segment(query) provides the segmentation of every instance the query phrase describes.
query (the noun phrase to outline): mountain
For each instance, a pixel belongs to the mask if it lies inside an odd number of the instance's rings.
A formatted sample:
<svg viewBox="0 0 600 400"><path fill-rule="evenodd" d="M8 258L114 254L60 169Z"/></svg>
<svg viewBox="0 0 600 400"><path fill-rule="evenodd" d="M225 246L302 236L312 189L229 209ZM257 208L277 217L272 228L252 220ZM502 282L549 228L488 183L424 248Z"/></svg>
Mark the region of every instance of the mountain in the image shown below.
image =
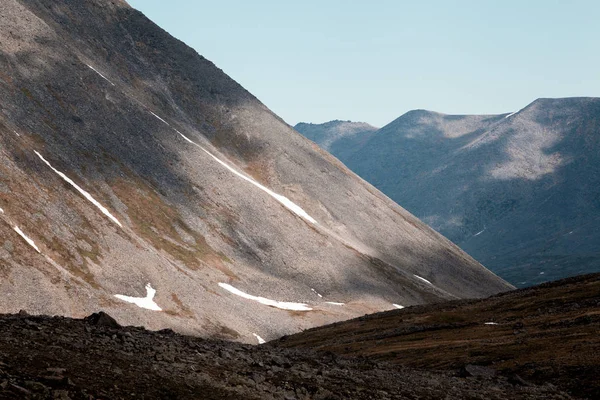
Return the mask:
<svg viewBox="0 0 600 400"><path fill-rule="evenodd" d="M400 305L419 304L460 297L480 297L506 290L512 287L346 168L334 158L305 139L217 67L120 0L5 0L0 3L0 246L0 311L82 317L103 308L121 323L256 343L258 337L270 339L314 326Z"/></svg>
<svg viewBox="0 0 600 400"><path fill-rule="evenodd" d="M539 99L516 113L497 115L448 115L422 110L411 111L374 133L364 143L357 138L343 142L344 149L338 155L347 166L425 222L457 244L481 263L512 283L522 286L583 273L600 271L600 171L600 98L566 98L562 99Z"/></svg>
<svg viewBox="0 0 600 400"><path fill-rule="evenodd" d="M597 399L600 394L600 368L598 330L600 326L600 274L595 274L510 292L482 300L460 300L383 312L306 331L258 346L179 335L170 330L149 331L139 327L121 326L106 313L97 313L82 319L26 315L0 315L0 350L2 365L0 372L0 397L4 399L45 398L71 399L106 398L217 399L441 399Z"/></svg>
<svg viewBox="0 0 600 400"><path fill-rule="evenodd" d="M358 122L334 120L321 124L303 123L299 123L293 127L304 136L314 142L325 150L335 155L341 159L346 156L345 149L350 147L353 151L362 143L367 142L378 129L364 122ZM350 146L344 145L347 141L351 141L354 145Z"/></svg>

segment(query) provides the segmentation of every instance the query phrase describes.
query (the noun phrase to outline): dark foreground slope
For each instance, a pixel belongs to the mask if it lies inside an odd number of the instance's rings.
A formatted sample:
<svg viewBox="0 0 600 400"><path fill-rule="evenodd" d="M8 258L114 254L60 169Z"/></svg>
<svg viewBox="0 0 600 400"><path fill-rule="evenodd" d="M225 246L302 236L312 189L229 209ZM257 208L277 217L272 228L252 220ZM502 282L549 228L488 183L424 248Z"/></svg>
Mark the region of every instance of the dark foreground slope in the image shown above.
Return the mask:
<svg viewBox="0 0 600 400"><path fill-rule="evenodd" d="M516 113L499 115L448 115L422 110L411 111L374 133L369 134L366 142L359 136L339 140L331 152L355 172L458 245L485 266L516 285L525 286L569 276L600 271L600 127L600 99L596 98L538 99Z"/></svg>
<svg viewBox="0 0 600 400"><path fill-rule="evenodd" d="M120 0L4 0L0 2L0 287L0 310L13 313L23 308L31 313L82 317L102 307L123 323L158 329L169 327L180 331L257 343L254 334L269 339L312 326L392 308L392 303L417 304L448 298L489 295L511 287L453 245L296 132L224 72Z"/></svg>
<svg viewBox="0 0 600 400"><path fill-rule="evenodd" d="M558 399L581 398L597 399L600 394L600 338L600 275L574 278L477 301L455 301L381 313L307 331L259 346L203 339L176 334L169 330L154 332L135 327L121 327L103 312L81 320L58 317L29 316L25 314L0 316L0 398L83 398L246 399L506 399ZM499 325L484 325L492 321Z"/></svg>
<svg viewBox="0 0 600 400"><path fill-rule="evenodd" d="M302 348L341 355L362 356L374 361L383 361L408 367L452 371L468 365L486 366L492 369L481 373L496 372L504 376L513 376L513 380L535 383L550 382L576 395L595 399L600 398L600 302L600 273L576 277L509 292L482 300L454 301L375 314L310 330L282 339L273 345L297 349Z"/></svg>

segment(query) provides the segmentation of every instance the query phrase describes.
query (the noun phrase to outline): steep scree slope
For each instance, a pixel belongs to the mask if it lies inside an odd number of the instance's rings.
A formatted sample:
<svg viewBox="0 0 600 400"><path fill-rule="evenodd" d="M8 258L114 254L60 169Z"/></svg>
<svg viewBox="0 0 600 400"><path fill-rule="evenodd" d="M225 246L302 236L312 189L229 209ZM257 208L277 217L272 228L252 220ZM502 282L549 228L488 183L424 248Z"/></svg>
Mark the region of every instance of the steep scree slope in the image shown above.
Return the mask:
<svg viewBox="0 0 600 400"><path fill-rule="evenodd" d="M24 309L32 313L84 316L102 307L124 324L143 325L152 329L170 327L183 332L256 342L256 335L268 339L309 327L374 311L456 297L485 296L511 287L300 135L214 65L172 37L120 0L7 0L0 3L0 268L0 310L8 313Z"/></svg>

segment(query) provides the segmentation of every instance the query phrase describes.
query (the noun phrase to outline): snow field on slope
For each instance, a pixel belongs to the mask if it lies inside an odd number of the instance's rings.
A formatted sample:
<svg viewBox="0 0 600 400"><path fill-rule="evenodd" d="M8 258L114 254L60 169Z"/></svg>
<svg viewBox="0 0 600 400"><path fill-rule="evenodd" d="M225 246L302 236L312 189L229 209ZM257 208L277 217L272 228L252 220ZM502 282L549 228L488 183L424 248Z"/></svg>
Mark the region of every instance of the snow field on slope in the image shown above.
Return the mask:
<svg viewBox="0 0 600 400"><path fill-rule="evenodd" d="M278 308L285 310L300 311L310 311L313 309L307 306L309 305L303 303L287 302L282 302L258 296L254 296L246 293L228 284L224 283L217 283L220 287L236 295L249 300L255 301L264 305L270 306Z"/></svg>
<svg viewBox="0 0 600 400"><path fill-rule="evenodd" d="M428 280L415 274L413 274L416 278L428 284L433 286L433 284Z"/></svg>
<svg viewBox="0 0 600 400"><path fill-rule="evenodd" d="M32 239L25 235L19 227L15 225L13 228L14 231L18 234L33 248L39 253L41 253L40 249L38 247Z"/></svg>
<svg viewBox="0 0 600 400"><path fill-rule="evenodd" d="M95 68L88 64L86 64L87 66L95 72L101 77L108 82L113 86L115 86L115 84L107 78L97 70Z"/></svg>
<svg viewBox="0 0 600 400"><path fill-rule="evenodd" d="M76 183L63 173L53 167L38 151L34 151L37 156L48 166L64 180L72 186L84 196L88 200L93 204L105 215L121 228L122 224L103 206L97 201L87 192L78 186Z"/></svg>
<svg viewBox="0 0 600 400"><path fill-rule="evenodd" d="M123 295L117 294L113 296L119 299L136 305L139 306L138 307L154 311L162 311L162 310L153 299L156 293L156 289L152 288L151 284L149 282L146 286L146 291L147 293L145 297L134 297Z"/></svg>
<svg viewBox="0 0 600 400"><path fill-rule="evenodd" d="M253 333L253 336L257 339L258 343L259 344L263 344L267 342L261 337L257 334L255 333Z"/></svg>
<svg viewBox="0 0 600 400"><path fill-rule="evenodd" d="M276 193L247 176L241 173L217 157L200 145L193 141L176 129L173 128L181 137L189 143L199 148L221 165L240 178L250 183L271 196L289 210L304 219L314 224L318 222L299 206L286 197ZM170 124L160 117L151 111L148 111L155 117L170 127Z"/></svg>

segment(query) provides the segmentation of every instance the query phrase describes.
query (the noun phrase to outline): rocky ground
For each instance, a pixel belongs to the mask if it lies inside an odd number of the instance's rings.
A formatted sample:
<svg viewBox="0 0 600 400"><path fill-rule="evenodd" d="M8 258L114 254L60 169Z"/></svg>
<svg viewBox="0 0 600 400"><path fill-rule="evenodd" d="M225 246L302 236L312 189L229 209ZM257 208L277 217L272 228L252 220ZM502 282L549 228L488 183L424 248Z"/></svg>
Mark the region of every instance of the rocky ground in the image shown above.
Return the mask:
<svg viewBox="0 0 600 400"><path fill-rule="evenodd" d="M598 337L600 329L600 274L595 274L511 292L482 300L455 301L376 314L311 330L258 346L179 335L170 330L150 331L140 327L121 327L108 314L100 313L81 319L29 315L25 313L0 316L0 398L101 399L139 398L216 399L540 399L600 398L600 347Z"/></svg>
<svg viewBox="0 0 600 400"><path fill-rule="evenodd" d="M15 399L119 399L123 398L208 399L435 399L439 398L498 399L571 399L552 384L533 386L508 377L497 376L488 370L470 366L460 372L419 370L362 358L343 358L330 353L317 354L311 351L279 348L269 345L256 346L209 340L179 335L167 330L154 332L138 327L119 327L114 320L105 314L97 314L81 320L58 317L30 316L24 313L19 315L5 315L0 318L0 398Z"/></svg>
<svg viewBox="0 0 600 400"><path fill-rule="evenodd" d="M453 371L463 369L467 365L485 366L490 373L538 384L551 383L576 396L599 399L600 393L600 273L565 279L529 288L509 292L481 300L454 301L375 314L348 321L309 330L297 335L282 338L278 345L297 349L302 348L356 357L361 356L376 361L384 361L408 367Z"/></svg>

